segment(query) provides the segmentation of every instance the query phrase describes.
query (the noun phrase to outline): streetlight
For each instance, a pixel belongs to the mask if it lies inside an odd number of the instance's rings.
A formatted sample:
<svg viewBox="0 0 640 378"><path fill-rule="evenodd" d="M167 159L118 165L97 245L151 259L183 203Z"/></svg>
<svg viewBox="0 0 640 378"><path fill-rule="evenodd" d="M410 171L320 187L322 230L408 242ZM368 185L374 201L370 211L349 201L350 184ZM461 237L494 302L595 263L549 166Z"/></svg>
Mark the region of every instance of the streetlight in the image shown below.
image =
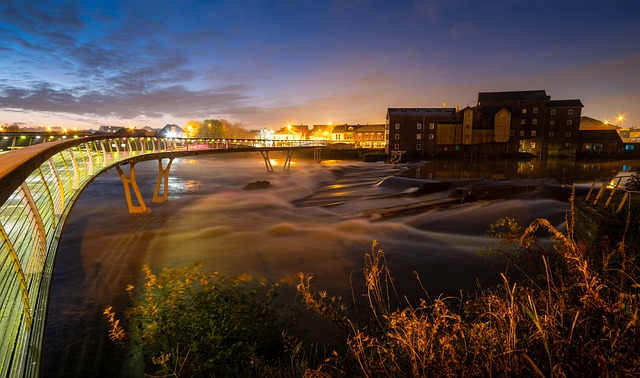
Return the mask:
<svg viewBox="0 0 640 378"><path fill-rule="evenodd" d="M619 121L619 125L622 129L622 125L624 118L625 117L621 114L619 114L617 118L617 120Z"/></svg>

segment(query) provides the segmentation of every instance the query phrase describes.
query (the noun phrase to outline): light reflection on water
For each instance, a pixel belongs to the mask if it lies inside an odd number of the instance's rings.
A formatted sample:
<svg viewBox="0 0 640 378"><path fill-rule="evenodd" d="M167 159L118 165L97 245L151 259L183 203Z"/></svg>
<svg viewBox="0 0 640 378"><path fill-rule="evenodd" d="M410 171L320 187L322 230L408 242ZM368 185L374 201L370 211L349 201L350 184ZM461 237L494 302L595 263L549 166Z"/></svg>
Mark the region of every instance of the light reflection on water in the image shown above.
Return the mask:
<svg viewBox="0 0 640 378"><path fill-rule="evenodd" d="M354 216L361 210L402 205L447 194L437 193L417 197L413 193L423 179L516 178L551 177L563 182L573 183L611 175L622 163L591 162L587 163L540 161L521 163L513 161L440 161L412 166L399 166L354 162L325 162L321 164L296 160L290 172L267 173L262 158L250 155L240 158L236 156L197 157L174 160L170 174L169 202L162 204L149 203L158 168L156 161L136 164L136 177L152 212L141 215L128 215L120 181L115 173L104 174L88 187L73 210L63 235L55 267L46 335L45 376L115 376L124 369L117 363L121 357L106 338L106 324L101 314L104 307L114 304L120 311L126 300L123 287L138 280L141 265L181 267L202 260L207 268L227 274L248 273L273 280L300 272L312 272L316 289L350 297L350 276L359 277L362 271L362 258L375 238L386 252L389 265L401 293L419 292L412 272L419 273L423 284L431 294L455 294L461 289L474 289L477 280L487 285L497 282L501 268L478 256L478 252L492 242L485 237L488 226L501 217L511 216L524 225L537 217L545 217L558 227L562 227L568 203L554 198L516 198L476 202L412 213L399 217L375 220ZM266 190L242 191L247 182L269 180L272 186ZM623 162L627 167L637 162Z"/></svg>

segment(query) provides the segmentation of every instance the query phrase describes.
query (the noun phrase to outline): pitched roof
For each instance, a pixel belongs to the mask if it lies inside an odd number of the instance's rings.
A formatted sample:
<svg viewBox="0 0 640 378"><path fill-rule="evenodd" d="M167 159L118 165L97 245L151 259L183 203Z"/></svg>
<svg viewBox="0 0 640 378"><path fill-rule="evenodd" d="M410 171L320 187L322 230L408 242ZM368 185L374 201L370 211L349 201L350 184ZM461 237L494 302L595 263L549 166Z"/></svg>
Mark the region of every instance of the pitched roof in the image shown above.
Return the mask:
<svg viewBox="0 0 640 378"><path fill-rule="evenodd" d="M548 102L547 105L548 109L550 107L585 107L579 99L570 99L568 100L553 100Z"/></svg>
<svg viewBox="0 0 640 378"><path fill-rule="evenodd" d="M580 120L580 130L616 130L620 128L614 124L604 123L599 120L594 119L590 117L582 116Z"/></svg>
<svg viewBox="0 0 640 378"><path fill-rule="evenodd" d="M483 102L502 101L510 101L533 100L548 100L551 98L547 95L545 90L531 90L527 91L516 91L494 92L478 92L478 103L480 106Z"/></svg>
<svg viewBox="0 0 640 378"><path fill-rule="evenodd" d="M579 143L590 142L615 142L622 143L622 139L616 130L579 130Z"/></svg>

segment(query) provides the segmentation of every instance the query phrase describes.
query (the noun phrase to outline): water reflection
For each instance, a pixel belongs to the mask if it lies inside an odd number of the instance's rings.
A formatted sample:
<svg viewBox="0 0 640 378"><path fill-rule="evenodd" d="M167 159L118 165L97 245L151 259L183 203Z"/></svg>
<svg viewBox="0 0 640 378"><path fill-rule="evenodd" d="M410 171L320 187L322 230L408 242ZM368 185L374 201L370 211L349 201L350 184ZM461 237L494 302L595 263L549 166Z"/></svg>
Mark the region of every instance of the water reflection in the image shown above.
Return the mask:
<svg viewBox="0 0 640 378"><path fill-rule="evenodd" d="M640 160L584 160L552 158L548 159L533 159L524 161L499 159L475 160L449 160L443 159L426 162L412 167L403 173L403 176L420 179L434 179L438 180L451 179L486 178L499 179L546 178L554 179L561 184L572 184L581 182L590 181L596 178L603 179L629 174L640 167Z"/></svg>

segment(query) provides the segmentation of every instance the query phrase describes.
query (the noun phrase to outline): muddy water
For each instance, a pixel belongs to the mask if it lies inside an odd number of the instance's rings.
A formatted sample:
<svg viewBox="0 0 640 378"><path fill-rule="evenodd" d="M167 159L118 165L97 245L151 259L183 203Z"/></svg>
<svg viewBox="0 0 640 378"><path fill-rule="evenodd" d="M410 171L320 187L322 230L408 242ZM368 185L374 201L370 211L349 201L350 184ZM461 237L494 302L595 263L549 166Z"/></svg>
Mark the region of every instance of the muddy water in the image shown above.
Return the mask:
<svg viewBox="0 0 640 378"><path fill-rule="evenodd" d="M632 169L634 162L514 162L494 161L482 162L442 161L406 166L355 162L325 162L321 164L294 160L290 172L267 173L260 155L232 155L178 159L172 164L170 180L170 201L163 204L146 203L152 211L142 215L128 215L124 199L122 185L114 170L100 176L84 192L73 210L63 235L55 267L45 340L44 373L46 377L126 376L132 373L122 365L126 357L106 339L106 323L101 313L110 304L121 310L126 301L124 286L137 282L141 265L180 267L198 261L204 262L206 268L228 274L248 273L273 280L300 272L312 272L316 289L351 297L351 288L361 275L363 254L370 249L373 240L377 240L385 251L399 291L412 297L422 294L414 278L416 271L429 295L452 294L475 287L478 281L485 286L495 283L503 267L478 256L478 252L491 243L485 236L488 226L501 217L510 216L524 224L543 216L559 227L563 226L568 203L561 196L538 193L437 207L385 217L371 215L368 210L402 206L422 201L437 201L450 195L447 189L417 196L418 189L425 181L478 178L555 178L558 182L585 185L594 177L608 177ZM157 167L156 161L136 164L136 175L145 198L151 198ZM268 179L271 187L261 190L242 190L244 184Z"/></svg>

